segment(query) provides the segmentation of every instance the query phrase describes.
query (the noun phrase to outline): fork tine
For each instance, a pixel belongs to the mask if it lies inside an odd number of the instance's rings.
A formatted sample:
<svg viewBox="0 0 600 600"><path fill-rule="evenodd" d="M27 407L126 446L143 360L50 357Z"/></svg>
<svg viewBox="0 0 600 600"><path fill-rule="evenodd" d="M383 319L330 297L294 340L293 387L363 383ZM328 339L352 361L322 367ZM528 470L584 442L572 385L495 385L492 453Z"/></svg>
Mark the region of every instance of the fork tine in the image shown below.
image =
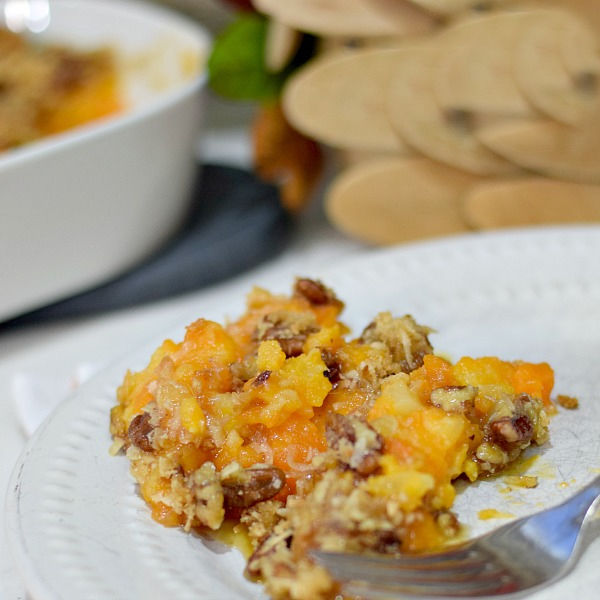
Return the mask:
<svg viewBox="0 0 600 600"><path fill-rule="evenodd" d="M424 598L437 599L476 598L522 593L548 583L567 573L575 558L581 554L581 534L589 524L591 516L600 503L600 475L569 500L556 507L515 521L467 543L444 552L424 555L406 555L399 557L375 555L356 555L314 550L311 554L315 560L327 568L340 583L344 592L364 598L379 599Z"/></svg>
<svg viewBox="0 0 600 600"><path fill-rule="evenodd" d="M423 555L403 555L402 558L361 554L343 554L316 550L312 552L313 557L327 568L333 570L342 569L346 572L355 574L359 572L374 573L372 572L383 573L387 571L397 574L404 572L411 574L432 571L441 572L445 570L454 573L465 569L469 570L478 571L485 569L488 562L488 557L475 550L467 549L458 552Z"/></svg>
<svg viewBox="0 0 600 600"><path fill-rule="evenodd" d="M415 566L409 562L405 564L403 560L357 555L342 555L320 552L315 554L319 560L331 573L338 580L363 580L373 581L383 585L423 583L441 584L451 582L464 582L476 578L481 581L496 581L503 573L503 569L478 561L470 562L466 560L450 562L429 563L423 566L419 565Z"/></svg>
<svg viewBox="0 0 600 600"><path fill-rule="evenodd" d="M329 552L321 550L313 550L311 554L328 567L338 563L345 563L350 570L363 564L368 564L370 568L383 568L387 566L395 568L427 569L429 567L439 568L459 566L465 564L484 564L487 558L482 556L478 550L466 546L448 550L443 552L424 554L410 554L402 555L401 559L389 556Z"/></svg>
<svg viewBox="0 0 600 600"><path fill-rule="evenodd" d="M484 595L490 595L509 592L518 590L510 581L502 577L498 577L492 580L486 581L473 580L469 581L445 582L416 582L409 584L386 585L369 583L362 581L352 581L342 582L344 592L350 595L374 600L381 599L399 599L409 597L457 598L472 597L480 597Z"/></svg>

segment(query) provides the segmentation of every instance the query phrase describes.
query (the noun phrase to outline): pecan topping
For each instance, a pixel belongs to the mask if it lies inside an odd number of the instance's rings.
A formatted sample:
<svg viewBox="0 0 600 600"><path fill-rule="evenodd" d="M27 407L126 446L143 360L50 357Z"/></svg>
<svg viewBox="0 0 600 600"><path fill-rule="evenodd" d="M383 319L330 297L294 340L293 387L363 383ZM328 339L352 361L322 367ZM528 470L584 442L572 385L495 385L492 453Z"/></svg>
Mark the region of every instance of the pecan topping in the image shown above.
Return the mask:
<svg viewBox="0 0 600 600"><path fill-rule="evenodd" d="M298 295L303 297L314 305L322 305L331 303L336 300L335 295L319 281L315 281L307 278L299 278L296 282L294 292Z"/></svg>
<svg viewBox="0 0 600 600"><path fill-rule="evenodd" d="M271 466L255 467L245 469L239 469L228 475L221 480L225 506L229 508L247 508L259 502L270 499L278 493L284 486L286 479L285 473L279 468Z"/></svg>
<svg viewBox="0 0 600 600"><path fill-rule="evenodd" d="M326 438L330 447L338 451L340 460L360 475L367 476L375 472L379 467L379 459L383 445L383 439L370 425L356 417L350 417L334 413L328 421L326 432Z"/></svg>
<svg viewBox="0 0 600 600"><path fill-rule="evenodd" d="M293 535L290 529L285 529L280 532L273 532L262 539L254 551L248 559L247 563L246 572L249 576L256 577L260 575L262 570L261 563L264 559L274 555L283 548L288 549L292 546Z"/></svg>
<svg viewBox="0 0 600 600"><path fill-rule="evenodd" d="M131 422L128 429L128 440L135 446L146 452L152 452L153 448L148 437L154 428L150 423L150 413L145 412L135 416Z"/></svg>
<svg viewBox="0 0 600 600"><path fill-rule="evenodd" d="M258 374L254 380L252 384L256 387L258 387L266 382L269 378L271 374L271 370L265 370Z"/></svg>
<svg viewBox="0 0 600 600"><path fill-rule="evenodd" d="M356 443L356 433L351 421L350 418L340 414L332 414L328 419L326 431L326 438L329 446L333 448L337 448L342 440L346 440L352 444Z"/></svg>
<svg viewBox="0 0 600 600"><path fill-rule="evenodd" d="M281 310L265 316L263 320L258 323L254 336L257 341L272 340L276 340L280 345L287 357L297 356L302 353L305 341L310 334L320 330L315 317L312 313L304 312L300 313L291 311L287 311Z"/></svg>
<svg viewBox="0 0 600 600"><path fill-rule="evenodd" d="M280 345L287 358L298 356L302 354L307 335L303 334L289 335L289 331L284 327L278 326L276 325L266 330L263 336L262 340L276 340Z"/></svg>
<svg viewBox="0 0 600 600"><path fill-rule="evenodd" d="M409 314L399 318L395 318L388 312L383 312L378 314L373 322L368 325L361 334L360 341L367 344L382 343L389 349L393 362L392 372L396 373L401 371L407 373L423 365L423 357L433 351L427 335L432 331L427 327L419 325Z"/></svg>
<svg viewBox="0 0 600 600"><path fill-rule="evenodd" d="M341 377L342 366L336 359L334 354L330 350L326 349L322 349L321 354L323 361L327 367L327 369L324 373L324 376L328 378L330 382L334 385L340 381Z"/></svg>
<svg viewBox="0 0 600 600"><path fill-rule="evenodd" d="M533 434L533 426L529 418L525 414L514 418L504 417L490 424L490 428L494 437L499 444L510 444L520 442L530 441Z"/></svg>

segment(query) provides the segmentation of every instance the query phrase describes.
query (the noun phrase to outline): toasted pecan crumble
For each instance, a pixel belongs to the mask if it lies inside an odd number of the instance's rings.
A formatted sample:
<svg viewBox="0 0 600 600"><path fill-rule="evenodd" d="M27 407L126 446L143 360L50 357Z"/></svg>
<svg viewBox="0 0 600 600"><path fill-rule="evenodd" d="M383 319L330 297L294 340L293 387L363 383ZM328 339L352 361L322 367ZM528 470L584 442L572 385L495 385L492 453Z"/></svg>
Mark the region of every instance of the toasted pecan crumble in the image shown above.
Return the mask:
<svg viewBox="0 0 600 600"><path fill-rule="evenodd" d="M320 282L298 278L291 296L275 296L257 287L249 294L246 314L225 327L202 318L189 326L183 342L164 341L144 370L126 375L111 415L111 430L117 446L126 450L133 474L158 523L203 531L220 529L227 519L246 529L252 549L245 574L260 580L275 600L333 600L340 592L338 584L311 559L311 549L394 554L433 549L456 537L460 525L451 510L455 494L453 480L464 475L470 480L502 470L531 445L547 441L553 371L546 363L508 362L492 357L461 359L454 364L434 354L428 336L431 330L407 315L400 317L380 312L356 339L345 339L349 329L338 319L344 304Z"/></svg>
<svg viewBox="0 0 600 600"><path fill-rule="evenodd" d="M147 452L152 452L153 448L149 438L149 436L153 430L153 427L150 423L150 414L146 412L135 415L128 428L128 439L130 443Z"/></svg>

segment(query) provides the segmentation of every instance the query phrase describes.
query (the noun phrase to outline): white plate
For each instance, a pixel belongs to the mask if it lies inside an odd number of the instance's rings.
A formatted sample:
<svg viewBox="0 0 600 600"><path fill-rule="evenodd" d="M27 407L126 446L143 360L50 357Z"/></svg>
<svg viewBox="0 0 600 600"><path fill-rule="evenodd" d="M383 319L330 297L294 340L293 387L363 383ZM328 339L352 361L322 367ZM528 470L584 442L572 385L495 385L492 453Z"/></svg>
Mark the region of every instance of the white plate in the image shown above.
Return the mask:
<svg viewBox="0 0 600 600"><path fill-rule="evenodd" d="M551 424L551 442L540 450L541 457L530 468L541 479L538 488L505 494L501 479L478 483L460 494L455 509L474 534L496 525L501 521L479 521L475 513L482 508L495 508L519 516L561 501L595 476L600 468L600 404L597 400L600 378L597 366L600 341L600 227L574 227L467 236L376 252L317 274L348 303L345 319L358 332L378 310L388 309L397 314L409 312L438 331L433 337L435 347L454 356L495 354L507 359L548 360L556 370L555 392L576 395L580 401L579 411L561 411ZM38 432L17 464L9 490L7 513L7 534L20 571L33 597L39 600L165 598L214 600L264 598L261 588L243 579L244 560L237 552L174 529L166 529L153 522L143 501L138 497L124 457L109 457L108 412L114 401L114 391L127 368L142 368L152 348L148 346L94 379L62 404ZM534 596L536 600L553 600L577 594L580 600L598 597L600 545L596 540L571 576ZM242 311L242 298L233 299L200 315L221 320ZM285 280L276 291L285 291L292 283ZM181 337L182 327L165 335Z"/></svg>

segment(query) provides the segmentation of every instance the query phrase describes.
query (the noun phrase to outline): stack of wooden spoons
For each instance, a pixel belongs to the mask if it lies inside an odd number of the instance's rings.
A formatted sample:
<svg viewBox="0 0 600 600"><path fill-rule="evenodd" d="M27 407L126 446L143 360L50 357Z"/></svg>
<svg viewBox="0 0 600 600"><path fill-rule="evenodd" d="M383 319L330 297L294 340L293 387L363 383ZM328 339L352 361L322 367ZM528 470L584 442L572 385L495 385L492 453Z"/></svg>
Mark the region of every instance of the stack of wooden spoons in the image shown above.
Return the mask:
<svg viewBox="0 0 600 600"><path fill-rule="evenodd" d="M370 243L385 244L476 229L556 223L600 221L600 14L596 0L498 0L487 2L485 12L475 0L254 0L255 7L272 18L266 56L273 66L282 65L293 50L297 32L310 32L322 38L322 52L290 77L282 98L285 117L297 130L335 149L341 165L326 194L325 207L332 224L345 232Z"/></svg>

